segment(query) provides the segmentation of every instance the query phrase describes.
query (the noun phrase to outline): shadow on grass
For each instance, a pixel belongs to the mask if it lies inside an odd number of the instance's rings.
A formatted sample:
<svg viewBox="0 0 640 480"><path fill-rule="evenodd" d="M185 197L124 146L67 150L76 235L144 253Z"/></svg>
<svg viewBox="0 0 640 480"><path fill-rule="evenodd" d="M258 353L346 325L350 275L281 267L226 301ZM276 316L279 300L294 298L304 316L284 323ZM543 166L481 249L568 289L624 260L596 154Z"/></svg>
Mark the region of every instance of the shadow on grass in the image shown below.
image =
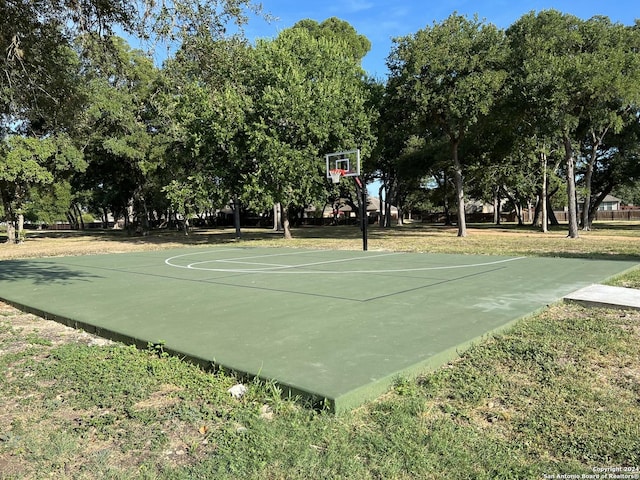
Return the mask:
<svg viewBox="0 0 640 480"><path fill-rule="evenodd" d="M636 222L629 221L629 222L624 221L614 222L604 222L598 221L593 224L592 229L593 231L604 230L608 230L627 231L631 230L640 231L640 223L636 221Z"/></svg>
<svg viewBox="0 0 640 480"><path fill-rule="evenodd" d="M74 231L30 231L26 242L41 239L93 239L99 241L110 241L134 244L141 244L160 245L174 243L189 245L196 245L212 243L228 243L237 241L234 228L218 228L216 229L193 229L188 236L181 231L169 230L153 230L147 235L132 234L121 230L96 230ZM249 240L272 238L281 234L270 229L243 229L241 239Z"/></svg>
<svg viewBox="0 0 640 480"><path fill-rule="evenodd" d="M469 224L469 235L465 240L458 239L456 226L436 224L410 223L385 229L373 224L368 230L369 239L377 243L377 247L401 251L436 251L442 253L511 255L608 260L640 261L640 250L637 255L627 239L637 238L640 231L640 223L625 222L621 223L600 223L595 227L593 239L598 237L598 232L606 232L598 243L576 243L571 240L563 241L566 234L566 225L550 227L550 235L544 234L536 227L529 225L507 224ZM177 230L154 230L148 235L132 235L125 231L103 230L77 231L30 231L27 242L49 239L84 239L125 244L142 247L146 246L169 247L236 244L240 241L248 246L254 241L273 246L302 246L312 248L334 248L342 243L349 248L356 248L356 244L362 236L360 227L352 225L335 226L301 226L293 229L294 242L289 243L283 239L283 233L269 228L242 228L240 240L236 239L235 229L231 227L221 227L209 229L193 229L188 236ZM589 239L589 231L585 237Z"/></svg>

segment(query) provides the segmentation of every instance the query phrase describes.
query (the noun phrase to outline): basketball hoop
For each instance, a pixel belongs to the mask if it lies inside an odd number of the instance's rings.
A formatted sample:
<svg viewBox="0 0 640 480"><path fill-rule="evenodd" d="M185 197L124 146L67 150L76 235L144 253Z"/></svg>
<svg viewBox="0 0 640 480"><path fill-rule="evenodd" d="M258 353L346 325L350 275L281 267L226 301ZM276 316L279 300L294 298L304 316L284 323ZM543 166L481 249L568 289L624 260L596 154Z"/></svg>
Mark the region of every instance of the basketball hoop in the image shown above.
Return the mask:
<svg viewBox="0 0 640 480"><path fill-rule="evenodd" d="M343 176L346 172L346 170L340 169L333 169L329 170L330 177L332 181L333 184L338 184L340 181L341 176Z"/></svg>
<svg viewBox="0 0 640 480"><path fill-rule="evenodd" d="M360 175L360 151L356 149L353 150L329 153L325 155L326 169L326 178L331 179L332 183L336 184L340 182L340 177L356 177Z"/></svg>

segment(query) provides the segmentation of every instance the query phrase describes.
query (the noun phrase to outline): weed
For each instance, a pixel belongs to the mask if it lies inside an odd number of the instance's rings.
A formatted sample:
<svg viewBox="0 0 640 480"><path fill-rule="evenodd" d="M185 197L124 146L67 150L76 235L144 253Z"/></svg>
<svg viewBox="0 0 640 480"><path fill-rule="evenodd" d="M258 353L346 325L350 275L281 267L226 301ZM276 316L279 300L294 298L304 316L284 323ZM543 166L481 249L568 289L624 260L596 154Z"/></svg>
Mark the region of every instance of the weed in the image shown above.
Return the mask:
<svg viewBox="0 0 640 480"><path fill-rule="evenodd" d="M52 342L48 339L44 338L40 336L35 332L28 334L25 339L29 344L36 345L51 346Z"/></svg>
<svg viewBox="0 0 640 480"><path fill-rule="evenodd" d="M406 377L402 376L395 377L393 384L393 388L396 393L401 396L411 396L416 394L418 390L416 382Z"/></svg>
<svg viewBox="0 0 640 480"><path fill-rule="evenodd" d="M169 355L165 350L166 340L160 340L157 342L149 342L147 345L147 350L151 353L159 357L164 358L168 357Z"/></svg>

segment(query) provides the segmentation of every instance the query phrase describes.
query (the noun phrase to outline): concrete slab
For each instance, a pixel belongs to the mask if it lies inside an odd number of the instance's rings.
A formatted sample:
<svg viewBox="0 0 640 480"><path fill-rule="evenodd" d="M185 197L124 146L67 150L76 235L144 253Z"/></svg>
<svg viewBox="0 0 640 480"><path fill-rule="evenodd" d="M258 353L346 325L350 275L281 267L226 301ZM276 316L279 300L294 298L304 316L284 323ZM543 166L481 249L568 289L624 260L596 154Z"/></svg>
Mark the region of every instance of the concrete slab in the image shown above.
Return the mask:
<svg viewBox="0 0 640 480"><path fill-rule="evenodd" d="M201 363L277 382L284 392L323 402L337 412L344 412L384 393L398 376L412 376L444 364L470 345L577 290L637 266L637 261L609 260L402 253L383 251L362 252L217 246L212 247L118 254L0 261L0 297L23 308L103 336L140 345L163 342L166 351Z"/></svg>
<svg viewBox="0 0 640 480"><path fill-rule="evenodd" d="M640 290L621 287L617 287L598 284L594 284L576 291L564 297L565 301L571 302L593 307L616 308L640 310Z"/></svg>

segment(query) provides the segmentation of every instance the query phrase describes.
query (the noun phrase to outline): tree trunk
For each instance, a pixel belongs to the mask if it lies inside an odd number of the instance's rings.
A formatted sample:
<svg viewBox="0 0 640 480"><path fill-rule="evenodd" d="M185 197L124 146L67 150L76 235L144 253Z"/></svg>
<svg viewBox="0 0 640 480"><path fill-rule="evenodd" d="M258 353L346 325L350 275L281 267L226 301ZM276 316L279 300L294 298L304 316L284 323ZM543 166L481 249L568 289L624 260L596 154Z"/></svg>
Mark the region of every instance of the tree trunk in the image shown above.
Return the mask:
<svg viewBox="0 0 640 480"><path fill-rule="evenodd" d="M538 189L536 196L535 207L534 205L533 215L531 219L531 226L540 226L541 224L540 217L541 219L541 214L542 198L541 189Z"/></svg>
<svg viewBox="0 0 640 480"><path fill-rule="evenodd" d="M391 172L385 196L385 213L386 223L388 227L391 227L392 219L392 204L395 203L398 210L397 224L400 225L403 223L399 214L400 206L398 201L400 196L399 193L398 180L397 176Z"/></svg>
<svg viewBox="0 0 640 480"><path fill-rule="evenodd" d="M76 212L77 216L77 225L80 230L84 231L85 229L84 219L83 218L81 209L78 203L74 202L73 205L74 211Z"/></svg>
<svg viewBox="0 0 640 480"><path fill-rule="evenodd" d="M144 235L148 235L150 229L149 226L149 214L146 202L146 198L142 189L142 187L138 187L134 193L133 206L133 217L139 221L139 225L136 229L140 228L140 232ZM185 234L189 233L188 232L187 210L185 206L185 216L184 220L185 228Z"/></svg>
<svg viewBox="0 0 640 480"><path fill-rule="evenodd" d="M455 141L451 143L451 150L454 169L454 182L456 190L457 205L458 211L458 236L463 237L467 236L464 195L463 184L463 175L462 168L458 156L458 148L459 142Z"/></svg>
<svg viewBox="0 0 640 480"><path fill-rule="evenodd" d="M240 216L240 203L237 195L234 193L233 202L234 223L235 229L235 237L238 241L241 237Z"/></svg>
<svg viewBox="0 0 640 480"><path fill-rule="evenodd" d="M65 215L69 224L71 229L77 230L78 223L76 217L74 216L75 214L74 210L71 206L65 213Z"/></svg>
<svg viewBox="0 0 640 480"><path fill-rule="evenodd" d="M522 207L517 201L515 196L511 196L506 188L503 188L504 193L507 198L512 204L514 208L515 213L518 220L518 225L521 226L523 225L522 208Z"/></svg>
<svg viewBox="0 0 640 480"><path fill-rule="evenodd" d="M183 231L186 237L187 236L189 235L189 233L190 226L188 216L185 212L185 215L183 221Z"/></svg>
<svg viewBox="0 0 640 480"><path fill-rule="evenodd" d="M281 203L274 203L273 210L274 221L273 224L273 230L276 231L282 231L281 207Z"/></svg>
<svg viewBox="0 0 640 480"><path fill-rule="evenodd" d="M599 147L603 142L606 135L611 125L605 127L600 136L598 137L595 132L591 131L592 141L592 145L591 152L584 178L585 194L582 213L582 219L581 221L583 230L590 230L593 219L592 210L591 193L591 189L593 173L597 157L597 152Z"/></svg>
<svg viewBox="0 0 640 480"><path fill-rule="evenodd" d="M565 159L567 172L566 175L567 185L568 231L568 238L579 238L578 229L576 194L575 167L575 160L574 151L570 139L566 133L563 135L563 142L565 150Z"/></svg>
<svg viewBox="0 0 640 480"><path fill-rule="evenodd" d="M25 237L24 226L24 216L21 212L17 216L17 232L16 243L20 244L24 242Z"/></svg>
<svg viewBox="0 0 640 480"><path fill-rule="evenodd" d="M17 243L16 238L16 231L15 224L13 220L9 218L6 219L7 231L7 239L6 243L11 244L15 244Z"/></svg>
<svg viewBox="0 0 640 480"><path fill-rule="evenodd" d="M606 187L602 190L593 203L592 201L588 213L588 221L590 229L597 214L598 209L601 204L606 196L610 194L614 187L614 183L608 183Z"/></svg>
<svg viewBox="0 0 640 480"><path fill-rule="evenodd" d="M12 206L11 197L9 193L7 188L0 184L0 191L2 199L2 203L4 210L4 220L6 224L7 234L7 238L6 243L11 244L16 244L17 242L15 226L15 221L14 212Z"/></svg>
<svg viewBox="0 0 640 480"><path fill-rule="evenodd" d="M393 181L393 183L387 195L385 207L387 216L387 222L391 227L391 202L395 203L398 211L398 218L396 224L401 226L403 225L402 204L402 197L400 193L400 188L398 185L398 177L396 176Z"/></svg>
<svg viewBox="0 0 640 480"><path fill-rule="evenodd" d="M381 183L378 191L379 195L378 197L379 199L379 226L382 227L386 227L385 216L384 201L383 199L384 195L384 183Z"/></svg>
<svg viewBox="0 0 640 480"><path fill-rule="evenodd" d="M559 226L559 222L556 217L552 207L551 199L558 191L560 187L555 187L550 193L548 189L548 183L547 185L547 190L546 205L547 207L548 225Z"/></svg>
<svg viewBox="0 0 640 480"><path fill-rule="evenodd" d="M594 142L590 155L589 161L587 162L586 169L584 176L584 197L582 206L581 219L580 224L583 231L587 231L591 229L591 225L589 219L589 215L591 203L591 189L594 166L597 158L597 150L598 144Z"/></svg>
<svg viewBox="0 0 640 480"><path fill-rule="evenodd" d="M494 205L494 225L501 225L501 207L500 188L496 187L494 190L493 207Z"/></svg>
<svg viewBox="0 0 640 480"><path fill-rule="evenodd" d="M449 204L448 189L449 191L449 181L446 169L443 172L443 179L442 183L443 195L443 208L445 217L445 221L444 223L446 227L452 225Z"/></svg>
<svg viewBox="0 0 640 480"><path fill-rule="evenodd" d="M146 197L143 196L141 200L142 208L141 223L142 231L144 235L148 235L150 231L149 212L146 201Z"/></svg>
<svg viewBox="0 0 640 480"><path fill-rule="evenodd" d="M547 200L547 157L545 152L541 153L542 174L541 203L541 213L542 217L541 222L541 229L543 233L548 233L548 223Z"/></svg>
<svg viewBox="0 0 640 480"><path fill-rule="evenodd" d="M69 207L65 213L65 215L69 224L71 229L77 229L77 222L75 206L73 202L72 202Z"/></svg>
<svg viewBox="0 0 640 480"><path fill-rule="evenodd" d="M290 228L289 211L288 206L282 206L282 220L284 231L284 238L287 239L293 239Z"/></svg>

